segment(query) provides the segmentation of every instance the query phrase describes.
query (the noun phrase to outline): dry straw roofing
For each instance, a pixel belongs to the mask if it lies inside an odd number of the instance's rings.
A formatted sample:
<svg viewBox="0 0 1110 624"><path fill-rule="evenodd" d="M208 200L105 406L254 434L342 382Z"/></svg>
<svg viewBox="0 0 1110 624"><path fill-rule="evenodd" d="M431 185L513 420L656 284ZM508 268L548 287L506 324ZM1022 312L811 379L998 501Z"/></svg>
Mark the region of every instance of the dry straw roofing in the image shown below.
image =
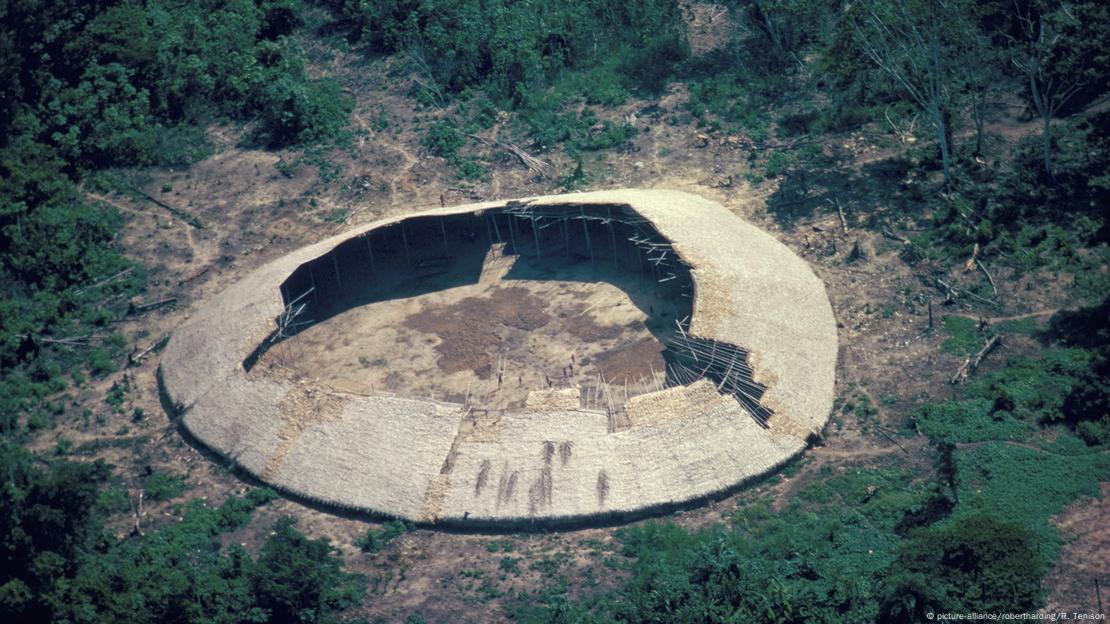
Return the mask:
<svg viewBox="0 0 1110 624"><path fill-rule="evenodd" d="M836 325L823 285L805 262L768 234L706 199L675 191L621 190L530 198L524 201L547 207L597 205L626 206L652 223L691 268L695 289L690 334L747 348L756 380L767 387L761 402L775 412L764 430L732 396L718 394L708 380L636 397L628 405L629 427L610 433L606 413L581 409L561 394L537 395L524 410L479 423L460 405L417 399L349 394L318 384L246 372L242 362L272 331L283 306L278 286L300 265L369 230L400 221L398 217L363 226L296 251L261 268L197 308L168 344L160 364L163 390L192 436L277 488L324 503L420 521L493 524L522 522L573 523L601 516L621 518L717 494L777 468L804 449L807 437L822 430L831 410L837 351ZM507 206L505 201L430 210L405 217L470 213Z"/></svg>

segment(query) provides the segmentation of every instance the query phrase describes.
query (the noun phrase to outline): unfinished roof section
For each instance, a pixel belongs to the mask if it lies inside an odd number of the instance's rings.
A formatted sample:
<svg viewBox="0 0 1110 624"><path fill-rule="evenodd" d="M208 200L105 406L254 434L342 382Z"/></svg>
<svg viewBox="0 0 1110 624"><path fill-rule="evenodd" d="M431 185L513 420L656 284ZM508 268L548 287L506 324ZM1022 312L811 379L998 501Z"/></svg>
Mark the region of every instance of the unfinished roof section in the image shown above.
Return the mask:
<svg viewBox="0 0 1110 624"><path fill-rule="evenodd" d="M673 191L622 190L531 198L437 209L373 223L301 249L263 267L198 308L174 334L161 359L162 388L193 436L274 486L325 503L420 521L468 524L575 523L603 516L626 517L714 495L775 469L803 450L808 436L821 431L831 410L837 351L835 320L822 283L805 263L774 238L706 199ZM549 378L517 403L482 405L477 392L429 394L349 387L277 366L254 366L267 351L309 326L375 299L367 285L393 279L390 263L428 274L453 272L470 286L523 272L523 258L547 262L611 263L613 269L648 277L653 289L673 295L666 305L637 303L666 322L645 321L662 346L663 370L616 390L608 383L586 384ZM501 387L500 357L475 364L473 373ZM407 278L396 282L406 298L419 294L419 283ZM498 274L499 258L522 259ZM530 317L523 312L512 322L529 329ZM422 248L441 244L442 253Z"/></svg>

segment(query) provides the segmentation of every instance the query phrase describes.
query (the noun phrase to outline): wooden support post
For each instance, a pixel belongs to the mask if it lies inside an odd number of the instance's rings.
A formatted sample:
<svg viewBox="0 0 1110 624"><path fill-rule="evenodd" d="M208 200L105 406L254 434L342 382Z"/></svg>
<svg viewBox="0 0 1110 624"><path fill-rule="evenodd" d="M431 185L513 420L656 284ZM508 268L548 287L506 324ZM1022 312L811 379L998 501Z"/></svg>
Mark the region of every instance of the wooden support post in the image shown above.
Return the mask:
<svg viewBox="0 0 1110 624"><path fill-rule="evenodd" d="M536 218L533 213L531 216L531 222L534 238L534 240L538 258L542 256L540 241L540 233L537 227L537 222Z"/></svg>
<svg viewBox="0 0 1110 624"><path fill-rule="evenodd" d="M588 230L588 223L586 217L585 219L584 207L580 208L581 212L581 219L583 226L586 241L586 245L588 249L591 262L592 264L594 261L594 257L592 247Z"/></svg>
<svg viewBox="0 0 1110 624"><path fill-rule="evenodd" d="M445 255L450 256L448 241L445 226L445 221L442 217L439 222L440 226Z"/></svg>
<svg viewBox="0 0 1110 624"><path fill-rule="evenodd" d="M371 241L371 234L367 233L365 237L368 254L370 262L370 266L372 273L376 271L374 258L372 246Z"/></svg>
<svg viewBox="0 0 1110 624"><path fill-rule="evenodd" d="M496 234L497 240L499 244L503 242L496 219L496 213L491 213L490 218L493 224L493 227Z"/></svg>
<svg viewBox="0 0 1110 624"><path fill-rule="evenodd" d="M411 258L409 250L409 244L404 220L402 220L400 224L402 233L406 262L411 264Z"/></svg>
<svg viewBox="0 0 1110 624"><path fill-rule="evenodd" d="M615 232L612 219L612 213L611 208L607 207L608 225L613 251L613 259L614 267L618 268L618 253L615 235Z"/></svg>
<svg viewBox="0 0 1110 624"><path fill-rule="evenodd" d="M311 261L308 265L308 269L313 296L314 303L318 303L318 298L316 284L314 276L314 272L312 269L312 265Z"/></svg>
<svg viewBox="0 0 1110 624"><path fill-rule="evenodd" d="M563 218L560 222L564 240L565 254L566 257L569 257L570 253L569 238L569 229L567 225L567 219Z"/></svg>
<svg viewBox="0 0 1110 624"><path fill-rule="evenodd" d="M341 287L342 285L340 271L337 259L337 254L335 250L331 251L331 256L333 261L333 265L337 280L337 285Z"/></svg>
<svg viewBox="0 0 1110 624"><path fill-rule="evenodd" d="M487 235L489 239L491 247L494 243L494 240L492 230L489 221L489 215L484 213L483 214L483 220L487 230Z"/></svg>
<svg viewBox="0 0 1110 624"><path fill-rule="evenodd" d="M511 215L506 215L509 222L510 237L514 255L515 254L519 254L519 249L518 251L515 235L515 223L514 225L515 218Z"/></svg>

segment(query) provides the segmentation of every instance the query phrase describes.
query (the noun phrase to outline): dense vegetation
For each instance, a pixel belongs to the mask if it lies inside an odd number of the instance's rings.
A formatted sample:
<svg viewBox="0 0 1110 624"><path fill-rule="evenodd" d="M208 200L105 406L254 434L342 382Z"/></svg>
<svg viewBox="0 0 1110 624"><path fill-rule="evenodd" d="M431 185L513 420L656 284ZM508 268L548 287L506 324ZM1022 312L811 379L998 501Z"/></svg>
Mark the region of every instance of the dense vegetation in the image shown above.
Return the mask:
<svg viewBox="0 0 1110 624"><path fill-rule="evenodd" d="M0 505L0 551L4 565L0 569L0 617L6 622L177 622L242 623L251 622L322 623L338 621L336 614L360 601L364 584L361 578L342 571L326 540L308 540L294 528L292 518L278 520L256 559L237 546L222 548L221 535L247 524L255 508L275 498L270 490L252 490L243 498L232 497L214 509L197 500L188 505L181 522L160 529L145 537L120 540L103 529L100 520L110 499L98 493L110 470L104 463L55 462L44 466L27 452L7 446L0 460L6 478Z"/></svg>
<svg viewBox="0 0 1110 624"><path fill-rule="evenodd" d="M799 622L924 621L930 612L1030 612L1042 603L1041 578L1054 561L1062 542L1047 518L1081 495L1098 495L1098 483L1110 474L1110 459L1102 445L1092 448L1061 427L1045 428L1037 438L1025 438L1042 423L1059 419L1058 383L1074 387L1068 401L1080 393L1086 368L1076 377L1061 375L1046 381L1027 362L1018 362L968 390L963 398L931 404L914 415L919 427L929 433L938 453L935 473L924 477L891 456L883 467L846 465L841 471L819 470L814 483L794 494L788 506L773 512L765 499L748 504L725 525L691 532L668 523L652 523L620 531L629 579L618 591L568 601L565 582L521 599L514 613L520 622L719 622L742 621ZM992 417L990 405L1005 388L1022 393L1021 408L1004 416ZM1022 435L1015 435L1011 419L1018 419Z"/></svg>
<svg viewBox="0 0 1110 624"><path fill-rule="evenodd" d="M119 365L122 343L112 329L113 315L107 305L142 289L142 272L112 248L118 218L109 207L89 203L80 192L81 185L97 187L99 171L123 165L186 164L205 154L204 126L221 118L252 121L251 140L274 146L316 141L335 135L345 123L347 105L333 82L309 79L298 45L288 36L299 21L297 2L248 0L236 2L5 2L0 9L0 73L4 77L0 134L0 279L4 294L0 310L0 423L10 432L20 411L40 409L34 402L65 387L63 373L103 375Z"/></svg>
<svg viewBox="0 0 1110 624"><path fill-rule="evenodd" d="M612 565L628 574L617 591L571 594L564 578L516 598L509 615L522 622L908 621L935 611L1030 611L1042 603L1041 579L1060 553L1060 537L1047 518L1110 476L1110 314L1102 300L1110 290L1105 206L1110 202L1110 116L1099 104L1110 86L1110 4L1095 1L775 0L730 1L728 42L705 55L691 55L681 6L673 1L325 0L311 10L328 10L347 40L370 56L395 55L415 77L412 105L430 114L420 144L467 180L488 177L490 161L476 152L471 135L488 132L509 111L498 138L550 155L564 152L576 165L560 182L569 189L589 179L585 155L630 146L638 127L606 111L641 97L646 102L678 83L689 96L667 123L746 139L750 185L777 179L767 208L785 226L833 201L819 194L799 202L818 179L846 178L845 201L855 181L834 143L866 123L886 124L898 156L863 173L888 185L891 205L852 213L853 225L910 233L899 251L906 262L931 275L979 257L1020 275L1067 276L1069 304L1094 307L1056 316L1047 328L986 326L954 313L942 321L947 353L973 354L991 331L1030 333L1045 346L976 376L951 399L925 401L909 413L902 435L926 435L935 464L923 470L894 457L873 465L818 469L781 510L755 499L721 525L690 531L658 521L619 531L624 557ZM207 155L205 129L212 123L238 124L245 144L265 149L325 143L343 134L351 104L332 80L311 78L296 38L308 8L296 0L114 0L99 2L0 2L0 162L0 475L0 620L20 622L330 622L362 598L362 580L343 571L326 542L309 540L283 519L255 555L221 541L274 495L262 489L213 507L189 503L180 521L119 539L104 528L105 519L128 508L107 484L112 466L34 455L23 444L70 409L63 390L119 368L127 342L114 330L120 306L144 288L143 268L115 248L119 216L87 194L119 188L113 168L189 164ZM1001 102L1023 106L1036 131L1011 144L988 127L989 112ZM143 478L150 500L170 500L184 493L181 478L154 472ZM358 546L375 554L411 527L395 523L367 532ZM106 401L119 410L127 380L114 384ZM968 288L982 301L991 297L986 283ZM842 414L873 409L845 399Z"/></svg>
<svg viewBox="0 0 1110 624"><path fill-rule="evenodd" d="M80 189L101 184L100 171L125 165L186 164L205 155L204 127L222 119L250 121L250 141L273 146L315 142L334 136L345 124L347 105L334 83L309 79L299 47L288 36L298 24L300 7L295 1L255 2L16 2L0 4L0 108L0 399L0 470L5 476L0 504L0 617L5 622L327 622L361 597L361 586L339 568L325 542L306 540L287 520L278 523L256 560L239 549L220 549L220 535L243 524L270 495L260 491L212 510L194 502L182 522L137 541L116 539L101 528L100 491L110 466L34 457L20 446L28 430L43 427L64 411L61 399L46 399L88 375L102 376L119 368L125 342L112 328L119 302L143 289L143 269L119 254L113 243L119 219L110 208L86 201ZM181 485L151 478L151 499L172 495Z"/></svg>

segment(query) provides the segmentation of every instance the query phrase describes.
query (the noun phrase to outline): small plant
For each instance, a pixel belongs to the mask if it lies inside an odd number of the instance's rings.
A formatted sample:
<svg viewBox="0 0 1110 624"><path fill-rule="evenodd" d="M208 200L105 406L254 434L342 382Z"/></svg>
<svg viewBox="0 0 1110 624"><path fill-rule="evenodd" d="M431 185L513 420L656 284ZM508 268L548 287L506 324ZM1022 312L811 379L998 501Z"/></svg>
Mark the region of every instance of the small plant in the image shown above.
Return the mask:
<svg viewBox="0 0 1110 624"><path fill-rule="evenodd" d="M356 544L363 552L372 553L376 553L380 552L385 548L397 537L413 529L411 524L402 520L396 520L386 523L380 531L369 527L363 537L358 540Z"/></svg>
<svg viewBox="0 0 1110 624"><path fill-rule="evenodd" d="M181 495L185 491L186 487L184 476L180 475L158 472L154 472L145 479L144 486L144 490L146 498L152 501L163 501L172 499Z"/></svg>
<svg viewBox="0 0 1110 624"><path fill-rule="evenodd" d="M459 149L465 144L465 139L452 121L436 121L430 125L421 143L432 154L450 160L456 157Z"/></svg>
<svg viewBox="0 0 1110 624"><path fill-rule="evenodd" d="M508 556L504 556L499 563L499 568L504 572L508 573L515 572L518 568L520 560L521 559Z"/></svg>
<svg viewBox="0 0 1110 624"><path fill-rule="evenodd" d="M348 215L348 210L345 208L337 208L323 218L327 222L337 224L341 224L345 222Z"/></svg>

